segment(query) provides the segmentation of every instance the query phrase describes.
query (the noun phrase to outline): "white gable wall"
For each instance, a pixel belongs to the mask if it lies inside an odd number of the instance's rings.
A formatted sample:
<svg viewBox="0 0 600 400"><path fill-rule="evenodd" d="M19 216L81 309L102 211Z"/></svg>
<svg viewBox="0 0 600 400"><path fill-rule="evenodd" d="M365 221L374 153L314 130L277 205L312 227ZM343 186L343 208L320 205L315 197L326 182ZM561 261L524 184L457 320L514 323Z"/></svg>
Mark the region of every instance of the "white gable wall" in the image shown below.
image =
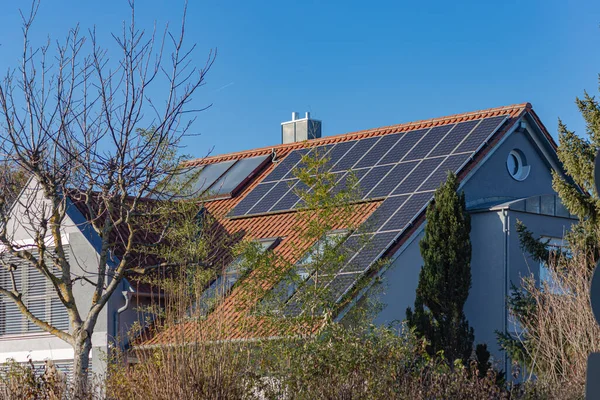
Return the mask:
<svg viewBox="0 0 600 400"><path fill-rule="evenodd" d="M72 360L73 351L69 344L47 333L31 333L27 334L0 336L0 363L9 358L14 358L20 362L31 358L35 363L50 358L55 360L66 361ZM93 245L98 245L97 237L85 223L84 218L72 204L64 221L62 236L64 244L69 246L72 254L71 266L73 275L83 275L94 280L98 262L98 253ZM48 215L49 208L35 180L31 179L21 194L20 200L13 208L12 213L14 217L9 221L8 230L16 244L33 244L32 236L35 231L29 228L39 223L40 215ZM93 344L92 357L92 368L94 372L102 372L105 367L103 359L106 353L110 332L114 329L112 316L115 310L123 305L124 301L118 289L100 315L92 339ZM74 293L77 304L83 319L87 314L93 292L93 286L81 280L74 284ZM53 240L49 237L47 242L49 246L53 246Z"/></svg>

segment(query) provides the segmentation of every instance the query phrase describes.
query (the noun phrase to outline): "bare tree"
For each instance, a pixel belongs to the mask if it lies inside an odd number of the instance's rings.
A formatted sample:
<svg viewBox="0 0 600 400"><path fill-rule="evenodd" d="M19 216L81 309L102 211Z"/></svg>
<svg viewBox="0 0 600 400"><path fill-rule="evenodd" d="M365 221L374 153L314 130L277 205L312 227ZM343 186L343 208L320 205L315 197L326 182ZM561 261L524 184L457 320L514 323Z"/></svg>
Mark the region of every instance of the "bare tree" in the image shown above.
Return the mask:
<svg viewBox="0 0 600 400"><path fill-rule="evenodd" d="M101 311L129 271L149 270L148 265L140 265L136 237L143 228L135 219L146 211L147 198L157 195L157 184L176 173L178 161L175 155L200 109L191 106L192 96L203 84L217 52L210 50L205 64L198 68L192 64L193 45L188 49L184 45L186 7L184 9L181 30L172 35L167 26L161 34L155 28L149 34L136 26L134 1L130 0L131 21L123 24L122 33L112 35L120 52L117 59L109 57L108 51L100 45L95 28L83 34L78 26L70 30L63 41L34 48L30 42L30 31L39 7L39 1L34 1L30 10L22 14L24 43L20 65L8 72L0 84L0 161L16 165L32 177L29 187L19 198L19 208L0 205L0 242L3 254L27 263L46 278L68 313L71 330L59 330L49 321L38 318L28 307L14 279L16 267L14 263L2 263L12 278L12 283L0 288L0 295L10 299L31 323L69 343L74 348L74 371L73 386L76 398L81 397L86 386L92 335ZM100 241L96 271L82 273L65 254L64 234L68 210L74 203L80 208ZM75 298L73 284L81 280L94 289L91 302L83 307ZM24 244L15 239L15 218L28 232L34 243ZM110 260L113 254L120 255L115 263ZM14 215L16 209L27 210L20 215Z"/></svg>

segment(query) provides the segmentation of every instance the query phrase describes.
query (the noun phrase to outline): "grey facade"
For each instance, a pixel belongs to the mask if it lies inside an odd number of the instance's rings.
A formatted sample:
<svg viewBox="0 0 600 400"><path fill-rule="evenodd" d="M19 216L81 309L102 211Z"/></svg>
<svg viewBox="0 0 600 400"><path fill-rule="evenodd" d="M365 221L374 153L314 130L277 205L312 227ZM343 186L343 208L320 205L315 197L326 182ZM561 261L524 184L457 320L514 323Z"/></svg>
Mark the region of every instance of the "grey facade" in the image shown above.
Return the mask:
<svg viewBox="0 0 600 400"><path fill-rule="evenodd" d="M554 151L539 148L540 133L533 124L528 124L525 130L512 132L466 177L461 186L464 192L472 218L471 240L472 244L472 286L464 311L475 332L475 343L485 343L502 369L508 370L508 360L498 346L495 332L514 332L516 328L508 314L506 300L512 284L519 285L523 277L533 276L538 280L540 266L521 250L516 227L517 221L522 221L536 236L561 239L576 220L561 204L552 187L552 170L558 165ZM386 324L404 319L406 308L413 307L419 272L423 264L419 248L424 226L419 229L392 257L392 265L383 275L383 294L377 295L385 308L377 317L376 322ZM512 177L507 168L507 158L513 149L518 149L526 155L530 171L526 179L519 181Z"/></svg>
<svg viewBox="0 0 600 400"><path fill-rule="evenodd" d="M32 361L36 364L41 364L47 359L53 359L59 367L68 371L72 367L73 349L69 344L31 324L16 310L12 313L6 313L4 320L0 320L3 332L0 336L0 363L10 359L20 362ZM92 373L102 374L106 367L106 357L117 336L126 336L127 329L138 318L135 309L138 298L125 279L99 315L92 339L93 346L91 356ZM66 220L63 225L63 239L73 272L78 276L92 276L98 265L97 238L87 226L86 221L75 207L71 206L68 211ZM23 245L33 244L28 223L34 224L40 214L44 212L43 204L36 181L31 179L12 211L15 217L9 221L9 231L15 243ZM93 288L90 284L81 281L74 286L75 299L83 319L90 304ZM68 319L64 306L55 307L53 302L49 302L52 306L34 309L27 305L38 318L52 320L56 315L67 322L64 328L68 328ZM24 276L35 277L23 290L25 295L39 285L48 285L45 279L31 267L24 265L23 272ZM126 304L125 295L129 297L128 308L117 317L117 311ZM4 310L9 310L12 305L10 301L4 299ZM46 292L49 298L55 293L51 289ZM6 270L2 269L0 279L6 275ZM52 246L50 237L47 242L48 246ZM117 333L117 323L120 329Z"/></svg>

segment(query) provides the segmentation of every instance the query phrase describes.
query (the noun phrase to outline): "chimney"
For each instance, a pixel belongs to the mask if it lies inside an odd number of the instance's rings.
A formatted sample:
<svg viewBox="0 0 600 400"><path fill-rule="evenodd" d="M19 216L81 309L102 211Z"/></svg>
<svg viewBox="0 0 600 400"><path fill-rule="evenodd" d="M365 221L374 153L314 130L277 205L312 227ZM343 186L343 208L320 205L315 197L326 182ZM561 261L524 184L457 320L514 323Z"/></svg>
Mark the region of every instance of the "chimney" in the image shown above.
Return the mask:
<svg viewBox="0 0 600 400"><path fill-rule="evenodd" d="M321 121L319 120L312 119L309 112L306 113L304 118L299 118L299 112L292 112L292 117L291 121L281 123L282 141L283 144L297 142L319 138L321 137Z"/></svg>

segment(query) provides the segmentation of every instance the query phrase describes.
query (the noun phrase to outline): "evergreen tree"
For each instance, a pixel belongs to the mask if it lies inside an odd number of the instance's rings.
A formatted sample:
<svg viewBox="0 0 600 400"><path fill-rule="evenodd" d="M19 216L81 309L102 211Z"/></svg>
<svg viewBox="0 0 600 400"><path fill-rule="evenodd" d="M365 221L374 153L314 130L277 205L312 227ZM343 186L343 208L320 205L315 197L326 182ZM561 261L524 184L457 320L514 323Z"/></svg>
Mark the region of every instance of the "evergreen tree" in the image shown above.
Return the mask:
<svg viewBox="0 0 600 400"><path fill-rule="evenodd" d="M592 271L600 255L600 198L594 187L594 163L596 155L600 148L600 105L594 97L585 92L583 98L576 98L576 104L586 123L586 135L578 135L559 119L558 128L559 147L556 152L565 172L564 176L553 171L553 187L561 201L570 212L578 217L579 221L565 237L570 252L579 252L586 255L583 267ZM535 237L523 224L519 222L517 229L522 250L527 253L537 262L544 263L550 268L556 268L556 263L549 260L548 242ZM518 338L508 332L496 332L500 346L506 351L512 359L531 366L532 362L527 350L528 337L526 332L522 333L522 337ZM508 303L512 315L522 324L535 312L537 306L527 291L513 284Z"/></svg>
<svg viewBox="0 0 600 400"><path fill-rule="evenodd" d="M589 254L588 267L593 269L600 253L600 198L594 187L594 180L593 173L595 157L600 148L600 106L597 100L585 91L583 98L577 98L576 103L579 110L586 123L586 131L584 136L578 135L573 131L569 130L563 122L559 120L559 146L557 152L566 174L565 178L553 171L553 187L568 210L579 218L579 222L568 238L570 243ZM527 251L531 246L524 246Z"/></svg>
<svg viewBox="0 0 600 400"><path fill-rule="evenodd" d="M414 309L407 308L407 323L417 334L426 338L430 343L428 351L431 355L443 350L446 358L451 362L457 359L467 360L471 356L474 337L473 331L465 317L463 310L471 285L471 276L470 263L471 257L470 226L470 216L466 210L464 193L458 193L458 178L449 172L446 183L436 190L434 201L429 207L426 214L427 220L424 237L419 244L424 263L420 273Z"/></svg>

